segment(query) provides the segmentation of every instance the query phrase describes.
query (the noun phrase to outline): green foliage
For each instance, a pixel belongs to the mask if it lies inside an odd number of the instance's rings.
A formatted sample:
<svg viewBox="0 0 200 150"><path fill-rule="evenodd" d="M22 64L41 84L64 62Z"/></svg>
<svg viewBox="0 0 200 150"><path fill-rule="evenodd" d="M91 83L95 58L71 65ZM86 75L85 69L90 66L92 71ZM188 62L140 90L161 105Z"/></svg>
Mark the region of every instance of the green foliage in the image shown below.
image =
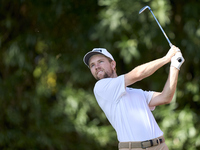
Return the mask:
<svg viewBox="0 0 200 150"><path fill-rule="evenodd" d="M28 150L49 149L53 150L60 149L82 149L84 150L117 149L117 139L116 134L96 102L92 91L95 81L87 67L84 65L82 60L85 53L95 47L106 47L113 55L117 63L117 68L118 74L125 73L129 71L138 65L163 56L167 53L169 46L153 17L148 10L139 15L138 12L144 5L149 5L173 44L177 46L181 49L186 61L181 68L176 95L176 97L170 105L160 106L153 112L162 130L164 131L167 144L171 150L182 149L192 150L199 149L200 145L200 138L199 134L200 130L199 122L200 92L200 72L199 68L200 50L200 39L199 9L198 1L181 2L172 0L171 1L157 0L152 1L148 0L137 1L125 0L103 0L93 1L87 0L81 1L67 0L28 0L0 0L0 7L0 111L0 149L11 150L24 149ZM166 80L169 66L165 66L157 71L154 75L132 86L148 90L161 91Z"/></svg>

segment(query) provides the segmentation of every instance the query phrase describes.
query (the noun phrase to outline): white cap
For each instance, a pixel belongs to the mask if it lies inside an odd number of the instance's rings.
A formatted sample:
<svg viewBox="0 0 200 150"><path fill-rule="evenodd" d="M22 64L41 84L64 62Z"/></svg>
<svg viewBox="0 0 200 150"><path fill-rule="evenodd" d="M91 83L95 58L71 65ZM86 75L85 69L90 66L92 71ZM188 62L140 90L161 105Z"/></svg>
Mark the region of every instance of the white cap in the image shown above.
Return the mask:
<svg viewBox="0 0 200 150"><path fill-rule="evenodd" d="M84 63L89 67L89 60L93 55L97 54L101 54L113 60L114 60L113 56L104 48L94 48L94 49L86 54L83 59Z"/></svg>

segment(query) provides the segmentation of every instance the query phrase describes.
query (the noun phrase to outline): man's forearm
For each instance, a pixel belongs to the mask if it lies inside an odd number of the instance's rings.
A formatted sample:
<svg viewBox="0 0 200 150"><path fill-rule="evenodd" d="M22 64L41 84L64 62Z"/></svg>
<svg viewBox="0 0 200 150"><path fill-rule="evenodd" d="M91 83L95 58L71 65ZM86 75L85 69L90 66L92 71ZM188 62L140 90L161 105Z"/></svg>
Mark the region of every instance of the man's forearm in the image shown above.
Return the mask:
<svg viewBox="0 0 200 150"><path fill-rule="evenodd" d="M166 57L162 57L164 58L157 59L153 61L146 63L135 68L131 71L129 73L125 74L125 84L126 86L130 85L147 77L151 75L161 67L168 63L170 60Z"/></svg>
<svg viewBox="0 0 200 150"><path fill-rule="evenodd" d="M170 103L174 95L176 88L178 79L178 75L179 71L178 69L174 67L170 67L170 72L168 76L168 78L166 82L162 92L154 92L153 96L149 104L149 106L156 106L164 104L166 104Z"/></svg>
<svg viewBox="0 0 200 150"><path fill-rule="evenodd" d="M174 95L176 89L178 78L179 70L176 68L171 66L170 68L170 72L166 83L162 92L163 96L163 98L165 101L165 103L170 103Z"/></svg>

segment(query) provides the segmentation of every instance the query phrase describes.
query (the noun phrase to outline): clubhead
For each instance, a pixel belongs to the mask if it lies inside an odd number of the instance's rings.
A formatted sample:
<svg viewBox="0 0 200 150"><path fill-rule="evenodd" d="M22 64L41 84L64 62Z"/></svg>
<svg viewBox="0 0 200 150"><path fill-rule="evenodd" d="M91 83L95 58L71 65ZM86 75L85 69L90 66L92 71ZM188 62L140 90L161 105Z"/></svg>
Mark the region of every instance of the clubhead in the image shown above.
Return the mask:
<svg viewBox="0 0 200 150"><path fill-rule="evenodd" d="M140 15L144 10L148 8L150 10L151 10L149 6L144 6L139 12Z"/></svg>

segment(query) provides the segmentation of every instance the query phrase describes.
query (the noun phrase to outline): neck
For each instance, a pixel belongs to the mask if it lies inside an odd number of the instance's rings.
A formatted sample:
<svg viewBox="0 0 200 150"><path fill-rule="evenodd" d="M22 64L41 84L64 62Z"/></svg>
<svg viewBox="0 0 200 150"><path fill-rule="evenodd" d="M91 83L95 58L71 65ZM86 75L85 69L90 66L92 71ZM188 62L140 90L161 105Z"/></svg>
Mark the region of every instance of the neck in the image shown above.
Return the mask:
<svg viewBox="0 0 200 150"><path fill-rule="evenodd" d="M111 78L115 78L118 77L117 73L115 71L112 76L111 77Z"/></svg>

